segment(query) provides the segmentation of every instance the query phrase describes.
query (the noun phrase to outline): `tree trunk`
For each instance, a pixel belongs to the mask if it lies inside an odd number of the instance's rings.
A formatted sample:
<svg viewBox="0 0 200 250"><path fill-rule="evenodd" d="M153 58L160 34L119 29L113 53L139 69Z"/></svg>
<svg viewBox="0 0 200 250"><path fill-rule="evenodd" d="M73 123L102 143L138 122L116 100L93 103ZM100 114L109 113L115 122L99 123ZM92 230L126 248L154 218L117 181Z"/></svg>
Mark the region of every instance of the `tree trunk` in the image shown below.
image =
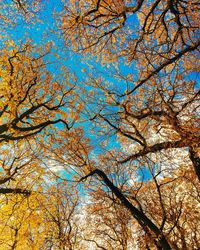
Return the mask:
<svg viewBox="0 0 200 250"><path fill-rule="evenodd" d="M82 180L86 178L95 174L97 174L109 188L116 196L126 208L130 211L133 216L139 223L141 225L145 227L147 227L157 236L157 240L158 244L164 250L171 250L171 248L168 242L160 229L147 217L144 213L139 210L134 206L129 201L115 185L114 185L103 171L99 169L96 169L89 174L81 179Z"/></svg>

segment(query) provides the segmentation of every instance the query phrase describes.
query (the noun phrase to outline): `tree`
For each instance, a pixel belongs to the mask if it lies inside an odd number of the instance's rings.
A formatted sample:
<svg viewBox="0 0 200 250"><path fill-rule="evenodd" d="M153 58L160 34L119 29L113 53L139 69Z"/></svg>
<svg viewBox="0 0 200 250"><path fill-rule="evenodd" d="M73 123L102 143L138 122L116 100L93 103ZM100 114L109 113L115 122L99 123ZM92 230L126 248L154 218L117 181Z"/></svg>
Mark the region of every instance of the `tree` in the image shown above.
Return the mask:
<svg viewBox="0 0 200 250"><path fill-rule="evenodd" d="M130 213L129 222L131 224L131 215L138 223L130 225L136 241L134 247L139 247L139 249L198 249L198 241L199 235L195 234L198 230L199 224L196 220L198 216L199 191L199 180L195 177L195 173L191 171L188 162L177 167L172 170L172 166L167 166L158 170L158 163L149 159L141 160L140 164L136 170L130 163L126 168L116 167L116 162L111 162L110 158L105 157L104 162L101 157L101 164L86 176L80 180L84 180L95 174L98 178L99 184L90 182L90 186L93 184L94 194L95 200L90 201L89 207L93 207L94 227L88 234L92 236L91 240L102 247L106 246L106 228L110 224L112 229L116 224L116 231L120 228L122 217L118 217L116 221L115 216L124 210L117 206L122 206L127 209L126 216ZM141 174L138 170L146 172L143 167L148 167L151 177L150 181L141 180ZM99 241L99 237L103 237L105 241ZM129 239L133 245L134 241L130 237ZM108 235L113 237L110 230ZM116 213L110 214L110 210ZM99 182L102 182L102 186L100 186ZM127 238L123 236L123 241ZM121 249L119 246L115 249ZM123 215L123 219L127 218Z"/></svg>
<svg viewBox="0 0 200 250"><path fill-rule="evenodd" d="M60 55L64 53L64 43L62 53L53 46L57 41L47 31L48 41L45 48L35 48L30 41L20 46L11 41L1 46L0 93L0 146L2 154L0 160L1 165L0 182L2 226L6 236L1 239L4 248L22 248L22 239L29 248L82 249L86 247L105 249L126 249L133 247L141 249L199 249L198 205L199 201L200 160L199 115L198 55L200 42L198 38L199 27L198 20L198 5L196 1L168 0L143 1L99 0L81 1L63 1L63 9L56 18L66 47L89 57L90 67L85 63L77 78L61 64ZM28 1L13 1L15 11L10 13L16 17L16 13L30 14L33 4L29 9ZM47 55L57 63L58 71L49 67ZM84 216L80 230L76 221ZM82 204L82 199L89 197L89 202ZM50 173L57 177L49 180ZM53 28L56 21L52 18L51 22ZM97 58L102 64L94 62ZM62 64L66 64L65 55ZM50 49L55 52L53 56ZM7 22L4 27L9 27Z"/></svg>
<svg viewBox="0 0 200 250"><path fill-rule="evenodd" d="M44 173L37 178L34 185L34 189L27 199L24 195L16 194L11 194L7 195L6 199L1 197L1 224L0 228L1 232L0 239L1 245L0 249L52 249L50 248L59 249L75 249L79 238L78 239L80 233L77 224L77 220L75 215L77 215L78 197L76 192L70 193L72 189L66 183L59 183L56 181L55 187L48 187L47 176L45 178ZM48 175L49 181L55 180L55 177L49 176ZM46 185L41 183L45 181ZM32 179L34 176L32 173Z"/></svg>
<svg viewBox="0 0 200 250"><path fill-rule="evenodd" d="M184 81L184 72L187 76L187 71L180 69L182 75L180 76L177 66L176 73L165 70L164 76L153 77L151 82L146 86L141 86L139 91L130 97L130 95L121 101L117 94L113 93L113 86L103 85L106 81L101 76L101 81L95 80L91 77L88 81L98 96L104 96L95 108L94 113L90 118L95 127L101 127L101 133L115 135L121 142L121 148L114 148L115 153L108 154L105 163L106 167L99 164L93 165L94 169L87 175L82 180L90 176L97 175L129 211L141 227L143 232L148 236L144 242L150 247L156 247L159 249L173 249L174 246L178 249L189 247L186 243L190 239L184 240L182 239L185 243L176 244L170 237L162 226L162 222L158 222L155 218L148 214L147 208L140 210L145 200L144 198L141 203L135 203L127 196L127 192L110 180L109 176L113 173L114 166L116 165L123 169L127 164L130 169L147 168L148 159L153 162L152 171L157 177L170 178L173 183L176 179L182 178L180 172L175 174L174 169L178 169L183 168L183 172L194 173L194 171L199 179L199 130L198 126L199 90L196 90L196 81ZM173 204L170 208L165 210L160 204L159 208L159 212L170 214L177 205ZM179 202L180 210L168 220L176 228L175 223L176 219L172 220L173 216L177 218L179 213L182 209L182 201ZM156 201L159 197L159 189L161 184L156 182L158 195ZM159 214L155 209L158 204L153 206L153 214ZM160 199L167 200L166 196L160 193ZM116 174L120 180L121 173L117 170ZM180 233L176 241L181 241ZM199 248L194 242L194 250ZM163 213L163 224L166 219ZM192 156L193 152L196 156L195 160ZM171 230L176 234L177 229ZM141 245L142 250L147 246ZM173 193L175 200L177 194ZM177 224L182 223L177 219ZM183 204L187 206L185 200Z"/></svg>
<svg viewBox="0 0 200 250"><path fill-rule="evenodd" d="M0 235L0 240L1 244L0 249L22 249L25 247L28 249L39 249L42 245L44 241L44 224L42 224L42 210L39 206L38 201L43 199L43 195L41 194L42 188L41 184L43 180L41 173L37 173L35 168L31 175L29 169L29 175L23 176L20 181L20 185L26 184L26 188L32 191L28 196L25 196L24 193L16 192L9 193L2 195L1 193L0 201L1 207L0 214L1 212ZM36 191L34 193L33 189Z"/></svg>
<svg viewBox="0 0 200 250"><path fill-rule="evenodd" d="M130 67L134 67L134 73L127 76L127 72L119 74L120 66L115 73L111 72L108 79L96 72L88 74L87 84L94 93L94 99L88 94L86 115L94 123L94 127L101 127L101 133L108 134L116 134L116 138L120 140L122 145L115 159L111 153L106 164L110 166L107 174L100 164L93 164L93 170L80 180L97 175L131 213L147 234L155 234L157 238L154 242L158 249L172 249L172 244L161 226L147 214L140 211L138 204L134 205L126 196L123 191L110 180L108 176L112 172L110 162L114 160L116 165L122 165L130 164L131 167L140 163L145 166L148 159L152 160L156 157L154 172L159 173L156 164L161 163L163 154L173 152L187 159L188 164L191 161L196 174L200 180L199 169L199 130L198 126L199 116L198 112L199 106L199 87L197 81L190 79L193 73L198 71L196 60L200 43L196 35L200 27L191 15L194 10L194 16L198 15L196 1L152 1L137 1L134 5L132 1L80 1L67 3L62 13L62 28L66 42L77 51L84 53L90 53L108 62L116 61L120 64L127 57L132 63ZM120 88L119 83L124 83L124 87ZM111 74L115 82L110 82ZM97 96L101 96L101 100L95 100ZM194 170L185 168L190 173ZM171 174L173 168L171 160ZM162 168L161 172L168 172ZM91 112L91 106L93 110L93 116ZM127 149L123 150L124 144ZM169 177L176 179L173 175Z"/></svg>
<svg viewBox="0 0 200 250"><path fill-rule="evenodd" d="M198 15L198 6L196 1L155 1L146 1L142 0L134 1L110 0L92 0L90 1L69 1L66 3L62 13L62 27L66 41L73 46L76 51L82 51L91 52L100 56L113 57L117 52L117 56L127 56L131 60L136 59L137 61L141 59L147 63L151 62L151 67L148 69L152 71L150 74L158 73L163 67L174 62L188 52L194 50L199 46L199 42L196 36L199 27L197 19ZM156 67L157 61L160 61L160 65Z"/></svg>
<svg viewBox="0 0 200 250"><path fill-rule="evenodd" d="M51 73L46 70L46 66L47 62L43 59L47 51L35 50L28 44L19 49L12 42L1 53L1 61L2 65L1 70L0 105L1 109L0 114L1 119L0 130L0 141L3 154L1 160L1 185L14 178L18 171L30 163L33 164L35 160L38 160L36 151L40 148L38 143L44 140L48 140L48 136L56 129L53 125L60 123L64 125L64 129L69 130L72 126L74 122L72 119L67 117L72 111L75 100L73 99L74 85L69 82L69 76L68 71L64 73L65 69L63 68L63 75L67 84L57 76L57 80L53 79ZM27 152L24 152L23 147L26 147Z"/></svg>
<svg viewBox="0 0 200 250"><path fill-rule="evenodd" d="M67 3L62 13L63 23L62 27L65 39L79 51L95 53L100 56L107 57L111 54L112 59L114 53L124 56L128 55L132 61L135 57L136 65L137 79L132 75L120 79L127 81L125 91L120 93L115 85L111 88L103 84L101 78L99 82L95 80L90 79L96 89L100 88L105 97L110 97L110 103L101 105L101 114L97 113L96 117L100 118L119 134L135 141L146 149L135 155L135 158L153 151L157 151L171 147L188 147L190 152L190 156L199 179L200 179L199 166L199 157L197 152L199 147L199 140L197 124L199 118L196 112L198 108L199 88L196 82L186 80L191 73L198 70L195 60L200 43L196 35L199 27L194 17L198 15L197 4L195 1L183 2L185 1L146 1L137 1L135 4L130 1L103 1L90 1L86 3L83 1ZM167 141L163 144L155 145L150 150L147 146L144 137L133 122L134 119L136 123L144 123L150 120L154 123L160 124L156 131L159 131L162 126L169 126L169 133L177 134L183 139L172 142ZM120 106L119 111L112 115L113 118L107 118L104 110L109 106ZM193 109L192 118L187 125L183 123L185 111ZM135 130L135 136L131 137L130 133L134 131L128 132L121 128L127 125ZM134 15L133 27L129 24L128 17ZM135 100L141 99L145 101L140 103L141 107L137 107ZM195 51L190 57L186 55ZM122 45L120 40L125 40ZM129 158L122 160L125 162ZM125 55L122 51L126 51Z"/></svg>
<svg viewBox="0 0 200 250"><path fill-rule="evenodd" d="M129 212L117 201L113 195L105 193L99 186L97 190L90 194L90 202L85 206L87 207L86 214L85 223L92 223L92 227L85 228L83 224L84 239L88 244L90 248L107 249L120 249L125 250L136 247L134 237L135 239L134 229L137 230L137 225L133 221Z"/></svg>
<svg viewBox="0 0 200 250"><path fill-rule="evenodd" d="M44 199L39 201L39 205L43 211L43 225L45 225L45 231L44 238L45 236L44 242L43 249L47 249L52 248L57 249L61 249L63 250L68 249L72 250L79 246L80 236L80 231L78 225L78 220L77 222L79 199L78 194L74 188L65 182L60 183L58 181L54 186L49 188L47 192L47 196L45 193Z"/></svg>

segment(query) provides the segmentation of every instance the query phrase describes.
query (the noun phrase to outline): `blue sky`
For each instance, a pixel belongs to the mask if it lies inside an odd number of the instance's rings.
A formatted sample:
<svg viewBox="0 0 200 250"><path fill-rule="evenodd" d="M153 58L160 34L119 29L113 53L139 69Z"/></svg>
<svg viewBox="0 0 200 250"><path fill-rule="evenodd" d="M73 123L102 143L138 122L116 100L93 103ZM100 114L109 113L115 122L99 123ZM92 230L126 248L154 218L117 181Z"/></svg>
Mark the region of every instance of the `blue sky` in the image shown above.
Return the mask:
<svg viewBox="0 0 200 250"><path fill-rule="evenodd" d="M53 31L58 31L56 25L55 16L52 16L52 13L61 11L63 7L63 4L61 0L53 0L49 1L43 1L43 6L39 12L33 17L29 23L25 23L23 15L18 15L16 26L8 26L8 28L4 30L5 34L4 35L11 38L19 45L26 42L27 40L31 40L32 44L39 46L43 46L49 42L53 42L51 48L51 53L47 56L47 60L54 62L46 67L55 77L59 71L59 66L63 64L68 67L70 71L75 73L78 78L80 85L82 81L87 80L87 76L81 69L86 69L86 72L94 74L96 76L97 71L105 77L106 81L112 82L114 88L123 93L126 87L122 80L117 80L113 73L112 67L108 64L104 66L95 60L95 58L79 55L81 54L76 54L71 51L64 45L64 41L61 35ZM91 142L95 147L95 149L92 154L101 152L100 143L107 138L102 136L98 141L94 130L94 134L91 134L90 122L78 123L74 126L83 126L86 134L90 138ZM122 74L126 77L130 72L137 77L134 65L127 65L122 60L119 68ZM119 148L120 146L116 139L116 135L113 135L110 139L107 148L108 150L115 147ZM137 25L136 20L134 15L128 17L126 24L128 26ZM150 176L144 167L141 171L141 175L144 175L144 179L149 179ZM194 73L187 77L191 79L198 79L197 74ZM13 10L11 4L12 1L10 0L6 8ZM59 58L54 57L54 53L58 53ZM1 45L5 42L2 38ZM86 87L89 91L91 87ZM97 127L95 131L99 131Z"/></svg>
<svg viewBox="0 0 200 250"><path fill-rule="evenodd" d="M86 69L87 72L95 74L96 70L101 72L106 77L106 81L115 82L116 86L121 86L122 90L124 89L124 85L118 82L109 73L109 65L103 66L93 58L81 55L73 52L65 47L63 38L59 33L56 24L56 16L51 15L56 12L60 12L63 7L62 1L58 0L53 0L49 1L43 1L43 6L39 12L35 14L36 15L27 22L24 19L24 15L19 15L16 11L17 17L15 25L8 25L4 31L4 36L7 38L1 40L1 47L8 38L13 40L18 46L20 46L28 41L32 44L36 46L45 46L48 42L52 42L51 51L46 57L46 61L47 60L53 63L47 65L47 69L56 77L60 72L60 66L64 65L72 72L78 77L78 84L82 81L86 80L87 76L82 69ZM75 124L75 126L81 126L84 128L86 135L90 137L91 142L95 149L91 154L102 152L100 147L100 143L107 138L102 136L98 141L95 132L91 135L91 129L89 129L89 122L85 121L80 123ZM116 140L116 136L114 134L110 139L107 149L120 146ZM12 4L11 5L12 1L8 1L8 5L4 11L10 11L10 15L11 13L16 10ZM124 74L128 72L122 64L121 69ZM59 55L59 59L54 56L55 53ZM86 87L89 92L90 87ZM97 127L96 131L99 129Z"/></svg>

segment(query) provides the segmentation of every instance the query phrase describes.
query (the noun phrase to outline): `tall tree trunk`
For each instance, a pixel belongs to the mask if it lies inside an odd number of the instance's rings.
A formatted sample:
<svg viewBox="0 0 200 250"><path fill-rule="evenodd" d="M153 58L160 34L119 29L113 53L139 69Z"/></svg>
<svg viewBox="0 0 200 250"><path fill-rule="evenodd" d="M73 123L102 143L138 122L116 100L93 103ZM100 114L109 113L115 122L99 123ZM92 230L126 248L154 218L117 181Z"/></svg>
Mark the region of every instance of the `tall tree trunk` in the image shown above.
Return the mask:
<svg viewBox="0 0 200 250"><path fill-rule="evenodd" d="M99 169L96 169L89 174L81 179L82 180L87 178L90 176L97 174L115 195L121 202L130 212L133 216L138 222L138 223L144 227L148 227L157 237L157 242L159 246L160 244L161 249L166 250L171 250L171 248L167 240L160 229L142 212L139 210L134 206L129 201L118 188L114 185L103 171Z"/></svg>

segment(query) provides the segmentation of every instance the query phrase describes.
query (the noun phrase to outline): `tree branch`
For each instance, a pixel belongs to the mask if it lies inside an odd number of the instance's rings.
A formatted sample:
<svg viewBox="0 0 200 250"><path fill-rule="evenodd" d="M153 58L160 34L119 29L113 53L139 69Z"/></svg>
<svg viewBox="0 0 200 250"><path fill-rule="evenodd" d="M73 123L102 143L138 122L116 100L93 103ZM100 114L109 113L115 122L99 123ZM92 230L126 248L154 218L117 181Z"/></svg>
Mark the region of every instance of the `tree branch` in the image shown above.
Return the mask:
<svg viewBox="0 0 200 250"><path fill-rule="evenodd" d="M87 175L81 178L80 181L82 181L86 179L91 176L95 175L95 174L99 176L110 190L112 191L125 207L129 210L132 215L139 223L141 225L144 227L147 227L157 236L159 244L162 246L162 249L167 250L171 250L171 248L165 237L162 233L160 229L141 211L130 203L129 201L122 193L119 189L119 188L114 185L103 171L99 169L95 169Z"/></svg>

